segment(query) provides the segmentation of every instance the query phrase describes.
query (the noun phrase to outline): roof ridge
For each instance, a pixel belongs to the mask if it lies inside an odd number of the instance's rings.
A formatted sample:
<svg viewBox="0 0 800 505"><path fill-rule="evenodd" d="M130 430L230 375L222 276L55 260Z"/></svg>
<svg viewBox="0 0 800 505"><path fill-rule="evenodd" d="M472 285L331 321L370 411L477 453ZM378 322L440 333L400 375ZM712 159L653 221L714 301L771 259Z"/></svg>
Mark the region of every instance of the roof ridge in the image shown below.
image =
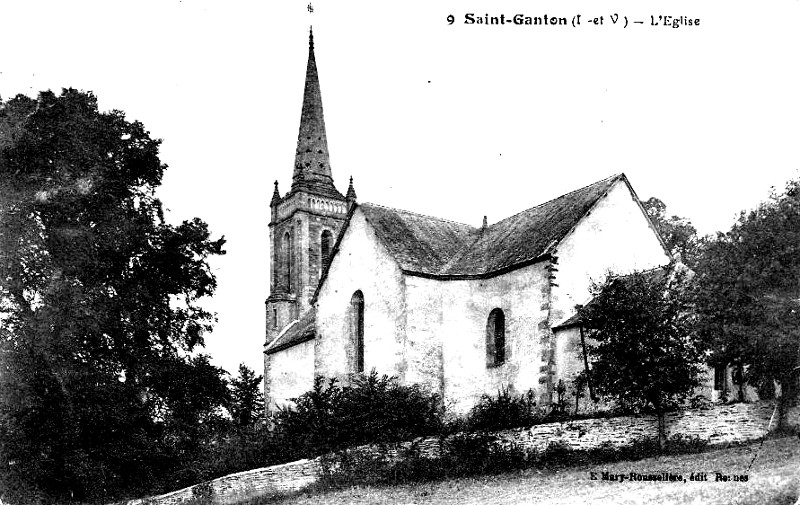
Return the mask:
<svg viewBox="0 0 800 505"><path fill-rule="evenodd" d="M447 219L406 210L382 205L369 202L366 202L358 204L360 206L371 206L402 213L408 214L419 217L426 218L449 223L465 226L472 228L473 230L477 230L479 228L469 224Z"/></svg>
<svg viewBox="0 0 800 505"><path fill-rule="evenodd" d="M543 206L557 200L568 196L586 189L592 186L624 176L624 172L621 172L605 178L586 185L582 187L563 194L559 196L520 211L514 214L492 224L487 228L492 228L501 223L524 213Z"/></svg>

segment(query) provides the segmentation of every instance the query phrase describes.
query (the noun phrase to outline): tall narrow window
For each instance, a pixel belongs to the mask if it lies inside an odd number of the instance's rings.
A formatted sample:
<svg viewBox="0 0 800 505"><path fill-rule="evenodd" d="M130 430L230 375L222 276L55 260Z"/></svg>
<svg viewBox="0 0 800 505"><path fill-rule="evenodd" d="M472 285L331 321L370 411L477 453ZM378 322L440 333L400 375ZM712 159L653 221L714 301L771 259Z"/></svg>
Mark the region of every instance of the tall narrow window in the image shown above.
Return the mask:
<svg viewBox="0 0 800 505"><path fill-rule="evenodd" d="M287 290L287 291L291 292L292 288L292 251L291 236L289 232L286 232L283 237L282 250L283 283Z"/></svg>
<svg viewBox="0 0 800 505"><path fill-rule="evenodd" d="M329 261L332 244L332 234L328 229L322 232L320 249L321 263L321 268L323 271L326 267Z"/></svg>
<svg viewBox="0 0 800 505"><path fill-rule="evenodd" d="M358 289L351 298L350 307L350 317L351 339L353 344L354 352L353 360L355 373L360 373L364 371L364 297L362 292Z"/></svg>
<svg viewBox="0 0 800 505"><path fill-rule="evenodd" d="M486 359L487 367L499 366L503 364L506 358L505 329L505 317L502 309L496 308L490 312L487 323L486 334Z"/></svg>

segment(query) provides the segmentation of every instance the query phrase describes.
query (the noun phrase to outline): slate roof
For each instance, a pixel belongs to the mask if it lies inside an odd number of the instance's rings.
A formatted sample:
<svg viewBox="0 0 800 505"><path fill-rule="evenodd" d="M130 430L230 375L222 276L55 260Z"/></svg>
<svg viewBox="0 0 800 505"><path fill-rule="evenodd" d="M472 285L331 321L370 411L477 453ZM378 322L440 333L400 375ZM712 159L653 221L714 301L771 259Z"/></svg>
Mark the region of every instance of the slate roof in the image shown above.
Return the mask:
<svg viewBox="0 0 800 505"><path fill-rule="evenodd" d="M315 338L316 332L316 309L312 308L303 315L300 320L291 324L266 347L264 353L271 354L298 344Z"/></svg>
<svg viewBox="0 0 800 505"><path fill-rule="evenodd" d="M474 242L476 229L469 225L368 203L358 204L367 220L372 226L378 237L398 263L402 270L407 271L431 274L439 273L451 259Z"/></svg>
<svg viewBox="0 0 800 505"><path fill-rule="evenodd" d="M524 211L485 228L473 226L366 203L358 205L381 241L405 273L441 278L464 278L489 276L533 262L550 253L557 244L616 182L626 179L624 174L618 174L594 183Z"/></svg>

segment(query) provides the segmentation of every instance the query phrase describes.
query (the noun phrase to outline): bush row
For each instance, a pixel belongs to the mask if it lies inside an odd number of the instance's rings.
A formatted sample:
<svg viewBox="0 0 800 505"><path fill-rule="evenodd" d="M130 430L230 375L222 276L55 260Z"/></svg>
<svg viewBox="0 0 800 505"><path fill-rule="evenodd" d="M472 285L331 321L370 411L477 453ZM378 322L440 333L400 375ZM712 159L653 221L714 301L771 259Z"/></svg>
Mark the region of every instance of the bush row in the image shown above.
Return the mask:
<svg viewBox="0 0 800 505"><path fill-rule="evenodd" d="M194 462L184 466L184 471L165 482L159 482L153 493L164 492L245 470L279 464L300 459L332 454L332 466L341 469L331 473L322 485L332 486L358 479L362 483L394 483L500 472L537 465L556 465L621 459L623 453L617 449L606 447L587 452L573 452L566 446L553 444L539 454L527 454L513 444L503 443L489 433L506 429L577 418L557 411L547 411L538 407L530 394L516 394L504 389L495 396L483 396L473 409L463 418L446 418L440 397L416 385L403 385L395 378L373 373L355 376L345 385L334 379L317 378L312 389L295 399L293 407L281 409L269 419L269 424L248 427L205 442ZM367 445L379 446L437 435L446 441L447 449L440 459L427 459L413 445L395 463L371 454L359 454L345 449ZM659 452L654 440L638 442L624 452L626 456L645 457ZM685 441L674 439L668 450L683 452L693 447Z"/></svg>
<svg viewBox="0 0 800 505"><path fill-rule="evenodd" d="M501 440L495 436L485 434L459 434L448 437L441 458L428 458L412 447L396 458L388 458L380 454L357 451L341 451L326 458L326 467L330 469L310 491L321 491L359 485L390 485L483 475L489 475L532 468L541 469L558 469L579 465L593 465L624 460L638 460L661 454L656 438L640 439L625 447L615 447L609 444L591 450L574 450L562 442L550 443L544 451L526 451L520 445ZM707 449L708 443L695 437L674 436L669 440L667 454L699 453Z"/></svg>

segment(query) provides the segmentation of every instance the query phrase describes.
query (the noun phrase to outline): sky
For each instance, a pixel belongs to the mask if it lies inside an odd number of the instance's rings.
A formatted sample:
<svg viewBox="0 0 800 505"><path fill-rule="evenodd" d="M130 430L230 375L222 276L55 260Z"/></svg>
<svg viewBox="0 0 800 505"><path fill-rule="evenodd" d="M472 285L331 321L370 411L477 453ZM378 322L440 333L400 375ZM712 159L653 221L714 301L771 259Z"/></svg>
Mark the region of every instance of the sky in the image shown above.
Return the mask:
<svg viewBox="0 0 800 505"><path fill-rule="evenodd" d="M120 109L162 140L161 160L169 166L158 193L173 224L196 216L206 220L215 236L225 235L227 255L211 260L219 285L215 296L204 304L219 317L214 331L206 336L206 349L215 363L233 373L241 362L262 373L265 332L264 301L268 294L268 238L269 202L276 179L283 195L291 184L308 50L308 29L313 25L331 165L336 186L344 193L352 175L358 199L480 226L484 214L491 223L616 173L625 172L641 200L656 196L666 203L668 213L688 218L702 234L728 230L741 210L750 209L800 174L797 152L800 135L799 1L627 1L435 1L371 2L364 0L223 0L55 1L3 2L0 36L0 97L71 87L94 92L102 110ZM464 24L468 12L478 16L567 17L568 26ZM700 20L699 26L652 26L651 15Z"/></svg>

